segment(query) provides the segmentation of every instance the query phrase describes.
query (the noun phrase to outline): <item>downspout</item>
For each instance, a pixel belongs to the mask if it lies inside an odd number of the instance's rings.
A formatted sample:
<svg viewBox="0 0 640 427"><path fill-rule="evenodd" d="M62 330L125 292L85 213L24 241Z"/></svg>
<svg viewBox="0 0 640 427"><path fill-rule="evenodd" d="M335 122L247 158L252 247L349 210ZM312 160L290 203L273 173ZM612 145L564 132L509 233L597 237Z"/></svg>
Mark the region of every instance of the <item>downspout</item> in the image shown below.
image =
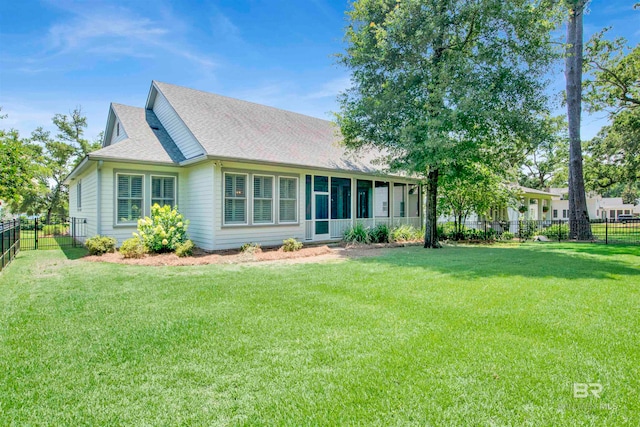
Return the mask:
<svg viewBox="0 0 640 427"><path fill-rule="evenodd" d="M97 220L96 229L96 234L101 235L102 233L102 222L101 224L102 216L102 190L101 192L102 186L102 170L103 160L99 160L97 164L97 211L96 222Z"/></svg>

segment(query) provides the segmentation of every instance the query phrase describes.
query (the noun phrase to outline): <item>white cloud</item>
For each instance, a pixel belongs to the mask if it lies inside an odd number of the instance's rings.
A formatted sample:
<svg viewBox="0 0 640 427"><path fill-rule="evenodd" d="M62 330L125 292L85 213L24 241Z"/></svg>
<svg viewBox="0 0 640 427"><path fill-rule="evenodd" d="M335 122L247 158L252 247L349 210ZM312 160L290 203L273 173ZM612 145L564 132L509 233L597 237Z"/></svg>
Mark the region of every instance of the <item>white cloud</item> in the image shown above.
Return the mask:
<svg viewBox="0 0 640 427"><path fill-rule="evenodd" d="M323 84L319 90L305 96L310 99L314 99L330 97L336 98L339 93L344 91L350 87L351 83L350 77L347 76L333 79Z"/></svg>
<svg viewBox="0 0 640 427"><path fill-rule="evenodd" d="M64 9L72 15L67 21L55 24L49 28L46 40L49 51L53 56L86 54L105 57L112 59L125 57L138 58L149 58L169 54L183 59L209 71L216 67L216 63L207 55L200 52L187 41L187 33L189 26L182 23L174 16L167 16L161 19L154 19L137 15L135 11L122 7L100 6L95 5L87 6L78 6Z"/></svg>

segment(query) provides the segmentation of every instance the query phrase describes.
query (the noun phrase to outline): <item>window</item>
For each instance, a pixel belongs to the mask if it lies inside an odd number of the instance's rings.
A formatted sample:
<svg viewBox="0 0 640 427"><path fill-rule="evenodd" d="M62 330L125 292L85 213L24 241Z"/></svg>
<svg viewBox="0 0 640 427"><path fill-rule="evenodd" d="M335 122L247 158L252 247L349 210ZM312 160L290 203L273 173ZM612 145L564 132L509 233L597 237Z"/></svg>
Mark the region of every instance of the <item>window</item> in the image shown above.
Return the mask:
<svg viewBox="0 0 640 427"><path fill-rule="evenodd" d="M246 191L247 181L247 174L240 174L224 173L224 224L247 224L247 218L246 213L247 209L247 195Z"/></svg>
<svg viewBox="0 0 640 427"><path fill-rule="evenodd" d="M171 207L175 206L175 191L176 187L175 183L176 179L175 177L159 176L151 176L151 207L155 204L162 206L168 205Z"/></svg>
<svg viewBox="0 0 640 427"><path fill-rule="evenodd" d="M82 207L82 183L80 180L77 185L77 191L76 189L77 195L77 208L79 211Z"/></svg>
<svg viewBox="0 0 640 427"><path fill-rule="evenodd" d="M558 217L558 211L557 209L553 209L553 217L554 219Z"/></svg>
<svg viewBox="0 0 640 427"><path fill-rule="evenodd" d="M563 210L563 218L568 218L568 210L564 209Z"/></svg>
<svg viewBox="0 0 640 427"><path fill-rule="evenodd" d="M270 176L253 175L253 222L257 224L266 224L273 223L273 186L274 178Z"/></svg>
<svg viewBox="0 0 640 427"><path fill-rule="evenodd" d="M121 224L125 223L135 223L142 217L143 211L143 185L144 175L135 175L117 174L117 193L116 222Z"/></svg>
<svg viewBox="0 0 640 427"><path fill-rule="evenodd" d="M120 134L120 126L118 121L116 124L116 136L119 136Z"/></svg>
<svg viewBox="0 0 640 427"><path fill-rule="evenodd" d="M279 222L283 223L296 222L297 220L297 178L281 177L279 179Z"/></svg>
<svg viewBox="0 0 640 427"><path fill-rule="evenodd" d="M394 208L394 217L406 217L405 206L405 185L400 183L395 183L393 188Z"/></svg>

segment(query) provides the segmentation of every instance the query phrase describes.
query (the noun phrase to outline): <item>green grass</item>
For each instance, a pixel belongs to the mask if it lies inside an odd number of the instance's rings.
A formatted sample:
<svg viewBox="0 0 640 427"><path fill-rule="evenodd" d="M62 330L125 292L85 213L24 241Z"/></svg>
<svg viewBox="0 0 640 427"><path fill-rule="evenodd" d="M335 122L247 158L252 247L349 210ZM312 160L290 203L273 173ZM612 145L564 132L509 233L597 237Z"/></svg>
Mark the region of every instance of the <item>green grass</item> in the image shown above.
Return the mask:
<svg viewBox="0 0 640 427"><path fill-rule="evenodd" d="M599 425L637 425L640 414L640 247L581 244L532 244L449 248L433 251L415 247L392 249L381 257L322 264L173 267L142 267L82 262L80 250L22 252L0 277L0 425L338 425ZM602 383L602 398L574 399L573 383Z"/></svg>

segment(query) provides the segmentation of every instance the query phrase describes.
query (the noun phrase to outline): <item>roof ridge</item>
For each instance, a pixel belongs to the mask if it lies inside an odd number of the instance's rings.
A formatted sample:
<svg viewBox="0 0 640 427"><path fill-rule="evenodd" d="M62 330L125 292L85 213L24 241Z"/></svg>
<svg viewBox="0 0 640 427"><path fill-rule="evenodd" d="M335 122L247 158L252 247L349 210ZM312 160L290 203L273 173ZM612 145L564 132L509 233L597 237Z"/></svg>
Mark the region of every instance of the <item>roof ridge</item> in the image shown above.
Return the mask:
<svg viewBox="0 0 640 427"><path fill-rule="evenodd" d="M162 82L156 80L152 81L157 85L158 84L175 87L175 88L184 89L192 91L201 93L208 96L213 96L236 102L248 104L256 106L262 108L270 109L295 115L303 117L308 119L312 119L324 122L331 124L335 124L330 120L324 119L281 108L269 105L262 104L252 101L245 100L224 95L207 91L174 84L170 83Z"/></svg>

